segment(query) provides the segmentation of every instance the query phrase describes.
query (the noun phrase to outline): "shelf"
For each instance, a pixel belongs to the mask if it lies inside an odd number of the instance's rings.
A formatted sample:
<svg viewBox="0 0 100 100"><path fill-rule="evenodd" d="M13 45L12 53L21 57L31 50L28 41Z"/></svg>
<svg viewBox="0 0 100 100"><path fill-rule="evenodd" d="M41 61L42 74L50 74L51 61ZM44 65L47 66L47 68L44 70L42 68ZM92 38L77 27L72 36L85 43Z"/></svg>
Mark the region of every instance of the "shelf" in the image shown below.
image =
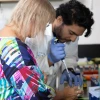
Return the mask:
<svg viewBox="0 0 100 100"><path fill-rule="evenodd" d="M19 0L0 0L0 2L17 2Z"/></svg>

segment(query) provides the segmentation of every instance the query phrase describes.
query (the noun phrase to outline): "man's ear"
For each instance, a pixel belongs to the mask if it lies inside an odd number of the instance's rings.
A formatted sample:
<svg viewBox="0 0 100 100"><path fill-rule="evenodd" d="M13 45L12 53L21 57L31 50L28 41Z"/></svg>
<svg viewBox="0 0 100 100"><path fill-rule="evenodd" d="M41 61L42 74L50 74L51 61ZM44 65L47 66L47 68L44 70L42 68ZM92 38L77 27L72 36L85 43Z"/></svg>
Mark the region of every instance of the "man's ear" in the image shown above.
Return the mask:
<svg viewBox="0 0 100 100"><path fill-rule="evenodd" d="M60 26L63 22L62 16L58 16L56 19L58 26Z"/></svg>

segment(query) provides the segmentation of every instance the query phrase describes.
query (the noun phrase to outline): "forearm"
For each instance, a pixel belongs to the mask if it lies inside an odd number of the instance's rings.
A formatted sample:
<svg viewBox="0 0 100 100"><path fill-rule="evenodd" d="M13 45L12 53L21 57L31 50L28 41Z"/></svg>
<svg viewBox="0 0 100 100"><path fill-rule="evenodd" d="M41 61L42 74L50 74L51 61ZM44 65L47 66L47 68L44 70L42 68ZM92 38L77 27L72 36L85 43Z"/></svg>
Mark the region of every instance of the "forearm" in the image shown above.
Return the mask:
<svg viewBox="0 0 100 100"><path fill-rule="evenodd" d="M51 60L47 59L48 61L48 63L49 67L53 66L53 63L49 61Z"/></svg>
<svg viewBox="0 0 100 100"><path fill-rule="evenodd" d="M53 71L52 67L49 67L48 61L48 57L46 56L38 56L36 59L38 63L38 65L41 70L42 71L46 73L48 75L52 75Z"/></svg>

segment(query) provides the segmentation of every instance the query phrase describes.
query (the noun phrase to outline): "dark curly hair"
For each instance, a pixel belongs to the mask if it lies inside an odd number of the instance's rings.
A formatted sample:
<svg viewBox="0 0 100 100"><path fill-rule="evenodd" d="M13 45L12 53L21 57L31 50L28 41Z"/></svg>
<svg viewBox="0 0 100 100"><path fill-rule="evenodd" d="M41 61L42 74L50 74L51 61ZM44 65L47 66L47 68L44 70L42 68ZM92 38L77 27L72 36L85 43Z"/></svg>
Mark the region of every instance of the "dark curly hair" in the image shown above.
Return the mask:
<svg viewBox="0 0 100 100"><path fill-rule="evenodd" d="M56 19L58 16L62 16L64 24L68 25L77 24L77 25L85 28L86 30L87 28L87 31L85 35L85 37L88 37L91 33L91 27L94 23L93 17L93 13L88 9L90 8L88 8L84 5L78 1L76 0L70 0L70 1L64 4L61 4L56 10Z"/></svg>

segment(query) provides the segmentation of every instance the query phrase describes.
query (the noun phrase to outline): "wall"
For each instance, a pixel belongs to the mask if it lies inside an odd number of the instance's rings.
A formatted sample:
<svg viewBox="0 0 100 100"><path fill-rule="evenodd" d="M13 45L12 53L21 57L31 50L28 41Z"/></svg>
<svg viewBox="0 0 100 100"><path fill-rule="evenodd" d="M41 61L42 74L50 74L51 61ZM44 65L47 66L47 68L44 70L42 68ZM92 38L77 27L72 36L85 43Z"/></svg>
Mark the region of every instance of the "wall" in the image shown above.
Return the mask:
<svg viewBox="0 0 100 100"><path fill-rule="evenodd" d="M16 2L11 3L13 2L9 3L1 3L0 8L0 29L2 29L7 22L11 15L11 13L16 4Z"/></svg>
<svg viewBox="0 0 100 100"><path fill-rule="evenodd" d="M85 36L80 37L79 44L100 44L100 32L99 34L100 30L100 15L99 11L100 7L100 0L93 0L93 5L91 6L92 8L92 10L94 14L94 18L95 22L92 29L92 34L87 38L83 37ZM87 1L88 1L89 0L87 0Z"/></svg>
<svg viewBox="0 0 100 100"><path fill-rule="evenodd" d="M100 4L100 0L78 0L80 1L84 4L91 9L92 9L92 10L94 14L95 23L92 30L93 30L91 36L87 38L86 38L83 36L81 36L79 40L79 44L100 44L100 38L99 40L100 35L99 31L100 33L100 27L99 29L100 23L100 13L97 11L100 9L100 5L98 4ZM4 16L7 21L10 16L12 11L12 10L16 4L16 2L12 2L14 3L3 3L2 2L1 7L3 11L3 16L4 14L3 20L4 18ZM64 3L70 0L61 0L63 1L55 2L53 1L51 2L52 4L55 8L59 6L58 5L64 2ZM2 14L1 13L0 11L0 18ZM93 4L91 4L91 1L93 1Z"/></svg>
<svg viewBox="0 0 100 100"><path fill-rule="evenodd" d="M6 19L8 20L11 15L11 13L17 2L9 2L11 3L7 2L9 3L1 3L0 13L0 15L2 11L3 15L5 18Z"/></svg>

